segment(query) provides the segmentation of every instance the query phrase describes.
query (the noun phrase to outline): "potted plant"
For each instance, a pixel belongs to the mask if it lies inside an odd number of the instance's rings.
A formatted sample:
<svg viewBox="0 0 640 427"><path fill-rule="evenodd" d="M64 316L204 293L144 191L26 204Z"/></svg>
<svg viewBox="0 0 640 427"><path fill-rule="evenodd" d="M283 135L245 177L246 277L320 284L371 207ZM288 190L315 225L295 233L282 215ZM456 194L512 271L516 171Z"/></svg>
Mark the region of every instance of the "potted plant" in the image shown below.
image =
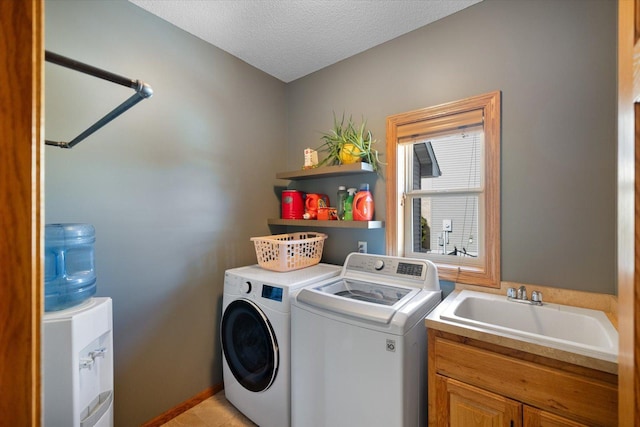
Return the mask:
<svg viewBox="0 0 640 427"><path fill-rule="evenodd" d="M373 146L376 142L370 131L366 129L366 121L363 120L362 124L358 126L354 123L351 117L346 122L344 115L339 123L334 112L334 125L330 132L323 133L322 138L324 142L317 150L327 152L327 157L319 163L318 167L325 164L330 165L350 164L363 161L370 164L374 171L378 171L379 166L383 164L379 159L379 155L377 150Z"/></svg>

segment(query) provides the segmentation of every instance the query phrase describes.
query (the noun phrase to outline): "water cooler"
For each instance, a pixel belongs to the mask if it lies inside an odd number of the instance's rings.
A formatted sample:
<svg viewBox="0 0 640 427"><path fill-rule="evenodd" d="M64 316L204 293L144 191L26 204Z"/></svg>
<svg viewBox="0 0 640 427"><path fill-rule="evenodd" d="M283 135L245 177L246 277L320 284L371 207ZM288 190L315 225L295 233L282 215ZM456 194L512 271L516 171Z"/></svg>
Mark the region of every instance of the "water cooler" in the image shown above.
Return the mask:
<svg viewBox="0 0 640 427"><path fill-rule="evenodd" d="M113 349L112 326L112 302L110 298L93 297L78 305L63 310L44 313L42 334L43 344L44 422L45 427L113 427Z"/></svg>

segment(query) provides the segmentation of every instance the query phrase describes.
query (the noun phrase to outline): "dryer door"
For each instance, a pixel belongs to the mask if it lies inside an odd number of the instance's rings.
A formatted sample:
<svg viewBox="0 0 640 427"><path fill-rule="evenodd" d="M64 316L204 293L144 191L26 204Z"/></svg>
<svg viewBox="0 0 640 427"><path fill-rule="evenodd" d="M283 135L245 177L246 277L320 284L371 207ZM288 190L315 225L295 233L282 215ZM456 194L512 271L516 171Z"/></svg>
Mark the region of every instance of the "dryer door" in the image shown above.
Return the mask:
<svg viewBox="0 0 640 427"><path fill-rule="evenodd" d="M274 381L277 374L279 362L279 351L277 341L272 327L267 317L257 305L251 301L239 299L232 302L228 305L224 312L221 324L221 333L222 347L225 359L231 371L238 382L247 389L254 392L258 392L268 389Z"/></svg>

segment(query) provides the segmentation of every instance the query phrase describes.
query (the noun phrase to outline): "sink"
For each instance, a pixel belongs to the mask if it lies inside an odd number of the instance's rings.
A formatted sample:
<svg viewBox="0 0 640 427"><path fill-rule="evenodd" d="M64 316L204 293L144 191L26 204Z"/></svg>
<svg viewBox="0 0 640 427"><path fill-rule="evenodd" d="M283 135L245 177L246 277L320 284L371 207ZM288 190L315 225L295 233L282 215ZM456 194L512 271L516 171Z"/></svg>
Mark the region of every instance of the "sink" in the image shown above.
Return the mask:
<svg viewBox="0 0 640 427"><path fill-rule="evenodd" d="M510 337L517 338L558 349L586 355L613 362L617 361L618 349L618 333L605 314L601 311L551 303L538 306L508 301L506 296L463 290L453 298L439 316L443 320Z"/></svg>

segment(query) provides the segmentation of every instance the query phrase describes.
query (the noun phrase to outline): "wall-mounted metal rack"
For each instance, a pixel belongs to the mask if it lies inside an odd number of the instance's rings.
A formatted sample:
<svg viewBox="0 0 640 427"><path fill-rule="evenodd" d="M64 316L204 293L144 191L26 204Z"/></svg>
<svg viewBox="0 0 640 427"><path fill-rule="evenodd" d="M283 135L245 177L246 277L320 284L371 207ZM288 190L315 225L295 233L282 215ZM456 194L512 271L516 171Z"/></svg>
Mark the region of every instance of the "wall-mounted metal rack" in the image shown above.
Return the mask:
<svg viewBox="0 0 640 427"><path fill-rule="evenodd" d="M58 142L49 140L45 140L45 144L55 146L62 148L71 148L144 99L149 98L153 95L153 90L149 85L139 80L133 80L63 56L49 51L45 51L45 61L71 69L118 84L134 89L136 93L126 100L71 141L67 142Z"/></svg>

